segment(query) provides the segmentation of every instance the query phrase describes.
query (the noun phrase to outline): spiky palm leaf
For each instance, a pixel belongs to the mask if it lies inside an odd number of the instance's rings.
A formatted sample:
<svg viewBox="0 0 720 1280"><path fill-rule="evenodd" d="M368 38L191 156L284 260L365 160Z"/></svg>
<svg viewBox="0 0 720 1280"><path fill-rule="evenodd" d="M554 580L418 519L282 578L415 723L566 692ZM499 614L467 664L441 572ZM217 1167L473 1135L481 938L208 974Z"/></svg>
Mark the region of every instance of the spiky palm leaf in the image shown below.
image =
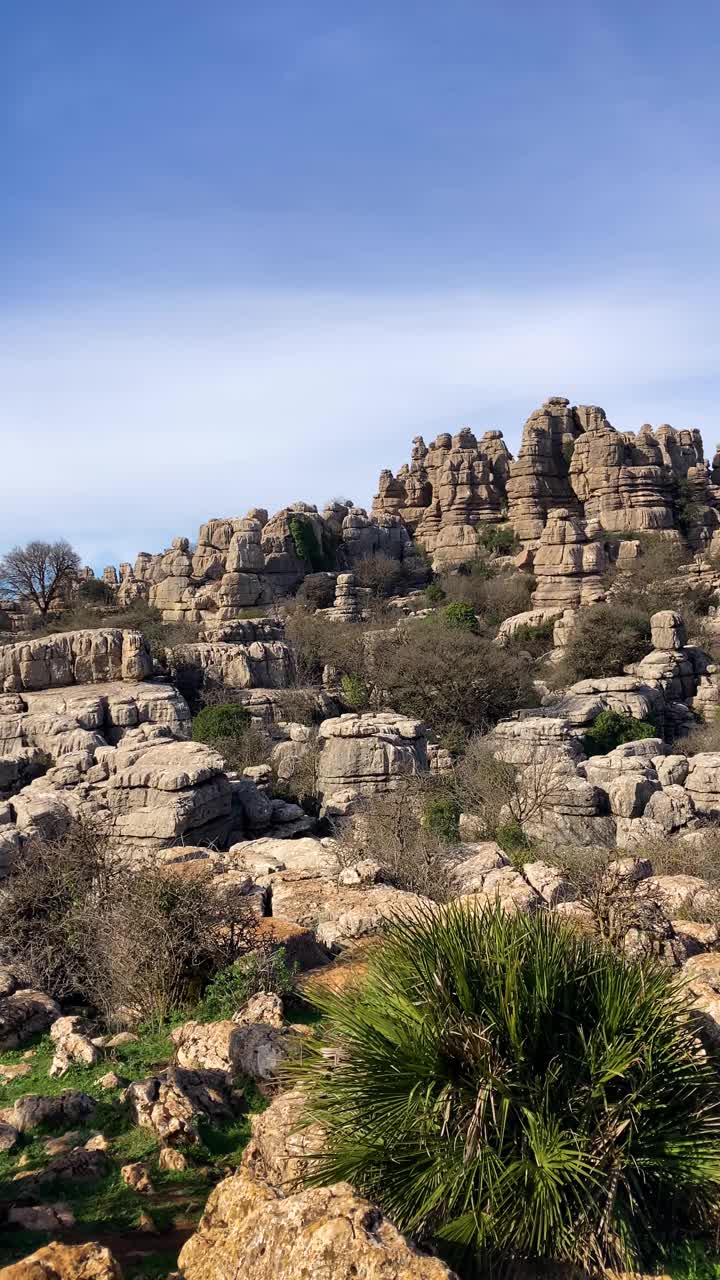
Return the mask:
<svg viewBox="0 0 720 1280"><path fill-rule="evenodd" d="M372 955L366 979L353 990L317 992L312 998L325 1015L323 1039L311 1042L298 1068L308 1095L308 1118L323 1124L328 1140L314 1176L319 1181L346 1179L379 1201L401 1228L475 1250L594 1264L637 1262L644 1239L666 1235L678 1204L709 1205L720 1182L720 1092L717 1075L699 1047L673 976L659 966L632 964L608 948L600 948L544 914L529 917L457 904L393 925L385 944ZM327 1047L337 1050L329 1067Z"/></svg>

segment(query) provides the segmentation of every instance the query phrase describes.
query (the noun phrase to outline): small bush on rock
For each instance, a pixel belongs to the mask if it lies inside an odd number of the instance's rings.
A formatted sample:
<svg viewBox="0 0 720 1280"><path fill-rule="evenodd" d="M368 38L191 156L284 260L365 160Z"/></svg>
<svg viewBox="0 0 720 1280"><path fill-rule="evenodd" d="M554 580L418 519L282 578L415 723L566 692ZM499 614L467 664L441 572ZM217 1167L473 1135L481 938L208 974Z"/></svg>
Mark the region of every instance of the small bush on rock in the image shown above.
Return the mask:
<svg viewBox="0 0 720 1280"><path fill-rule="evenodd" d="M478 527L478 541L485 550L500 556L514 555L520 547L519 539L510 525L506 524L486 525Z"/></svg>
<svg viewBox="0 0 720 1280"><path fill-rule="evenodd" d="M197 1010L197 1019L211 1021L229 1019L250 999L261 992L269 992L285 997L293 988L294 972L287 964L284 947L273 950L266 948L258 948L217 973L208 984Z"/></svg>
<svg viewBox="0 0 720 1280"><path fill-rule="evenodd" d="M425 588L425 594L429 605L434 606L443 603L446 599L446 592L438 582L432 582Z"/></svg>
<svg viewBox="0 0 720 1280"><path fill-rule="evenodd" d="M554 683L566 686L585 679L623 675L625 666L638 661L652 651L649 615L640 606L613 600L613 604L601 604L579 612L563 660L556 673Z"/></svg>
<svg viewBox="0 0 720 1280"><path fill-rule="evenodd" d="M600 948L544 914L510 916L454 904L394 925L385 945L370 955L366 980L341 992L315 991L310 997L323 1014L322 1038L306 1044L298 1072L308 1096L308 1119L320 1122L327 1138L312 1179L322 1185L346 1180L377 1202L402 1230L439 1243L460 1262L523 1259L571 1263L593 1271L610 1266L632 1269L650 1257L692 1213L709 1213L720 1181L720 1087L714 1067L700 1049L683 998L668 971L657 965L632 964L610 948Z"/></svg>
<svg viewBox="0 0 720 1280"><path fill-rule="evenodd" d="M212 745L221 740L240 739L251 724L251 716L245 707L235 704L208 705L194 717L192 724L192 737L194 741Z"/></svg>
<svg viewBox="0 0 720 1280"><path fill-rule="evenodd" d="M606 709L596 717L591 726L586 732L584 739L585 752L589 756L604 755L624 743L655 737L658 735L657 727L649 721L636 719L630 715Z"/></svg>
<svg viewBox="0 0 720 1280"><path fill-rule="evenodd" d="M474 632L478 632L478 621L474 609L467 603L456 602L448 605L442 611L442 619L445 625L452 628Z"/></svg>
<svg viewBox="0 0 720 1280"><path fill-rule="evenodd" d="M460 806L456 799L451 796L438 796L429 800L424 807L423 820L429 832L446 844L457 842L459 838L459 828Z"/></svg>
<svg viewBox="0 0 720 1280"><path fill-rule="evenodd" d="M340 688L343 701L350 710L357 711L365 710L369 704L369 691L363 677L357 674L345 674L341 677Z"/></svg>
<svg viewBox="0 0 720 1280"><path fill-rule="evenodd" d="M313 573L326 570L330 567L323 549L319 543L313 526L310 520L305 516L298 514L290 517L289 522L289 528L297 557L309 564Z"/></svg>

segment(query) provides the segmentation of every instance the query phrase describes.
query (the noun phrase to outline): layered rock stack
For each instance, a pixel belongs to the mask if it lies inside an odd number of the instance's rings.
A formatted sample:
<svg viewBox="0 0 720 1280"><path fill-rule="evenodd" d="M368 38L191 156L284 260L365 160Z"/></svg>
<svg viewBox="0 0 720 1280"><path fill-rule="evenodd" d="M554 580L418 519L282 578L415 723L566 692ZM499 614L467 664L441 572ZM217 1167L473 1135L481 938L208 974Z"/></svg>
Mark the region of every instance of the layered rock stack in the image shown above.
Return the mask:
<svg viewBox="0 0 720 1280"><path fill-rule="evenodd" d="M365 510L342 503L334 503L320 515L314 506L298 502L269 517L266 510L254 508L244 518L212 519L201 526L194 551L187 538L177 537L167 551L157 555L141 552L133 565L121 564L116 602L125 607L141 597L160 610L165 620L221 624L236 619L247 608L261 608L297 589L305 577L323 567L349 571L361 558L381 554L416 567L417 555L408 528L397 515L386 513L370 518Z"/></svg>
<svg viewBox="0 0 720 1280"><path fill-rule="evenodd" d="M699 431L643 426L637 434L616 431L598 406L572 406L564 397L552 397L527 418L517 459L512 459L499 432L487 432L479 442L467 429L452 437L443 433L428 448L420 436L414 439L411 460L396 473L382 471L373 509L374 516L395 515L433 557L434 567L441 568L469 560L477 553L477 527L508 517L517 537L530 552L536 549L553 512L563 511L587 523L591 539L605 534L682 533L696 549L706 544L720 525L720 448L709 470Z"/></svg>
<svg viewBox="0 0 720 1280"><path fill-rule="evenodd" d="M427 551L434 553L438 563L452 565L471 558L477 545L476 526L485 523L495 523L503 518L505 507L505 490L511 456L499 431L486 432L479 443L471 430L465 429L456 435L442 434L427 448L421 436L414 439L411 464L402 467L395 477L389 470L381 473L378 493L373 504L373 515L379 520L388 515L399 516L410 531Z"/></svg>
<svg viewBox="0 0 720 1280"><path fill-rule="evenodd" d="M538 585L533 597L534 609L556 609L575 608L596 603L603 595L602 575L608 567L603 542L588 541L584 521L567 509L559 508L550 512L534 557L534 571Z"/></svg>
<svg viewBox="0 0 720 1280"><path fill-rule="evenodd" d="M521 447L517 459L511 463L507 492L510 519L517 536L524 542L538 542L551 510L562 509L581 516L582 509L570 483L569 464L580 429L575 413L565 398L555 397L550 399L529 417L523 430Z"/></svg>

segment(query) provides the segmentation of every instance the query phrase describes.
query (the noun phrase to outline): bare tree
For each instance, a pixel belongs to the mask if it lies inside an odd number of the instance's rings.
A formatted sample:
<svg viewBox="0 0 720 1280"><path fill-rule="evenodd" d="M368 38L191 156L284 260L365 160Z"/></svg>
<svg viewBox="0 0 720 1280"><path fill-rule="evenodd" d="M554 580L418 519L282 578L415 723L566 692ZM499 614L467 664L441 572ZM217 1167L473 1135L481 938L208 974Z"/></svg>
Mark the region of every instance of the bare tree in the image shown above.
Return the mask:
<svg viewBox="0 0 720 1280"><path fill-rule="evenodd" d="M73 583L81 567L80 558L67 541L61 540L52 544L40 541L32 541L24 547L14 547L0 562L0 584L14 599L33 603L42 615L46 615L54 602L66 587Z"/></svg>

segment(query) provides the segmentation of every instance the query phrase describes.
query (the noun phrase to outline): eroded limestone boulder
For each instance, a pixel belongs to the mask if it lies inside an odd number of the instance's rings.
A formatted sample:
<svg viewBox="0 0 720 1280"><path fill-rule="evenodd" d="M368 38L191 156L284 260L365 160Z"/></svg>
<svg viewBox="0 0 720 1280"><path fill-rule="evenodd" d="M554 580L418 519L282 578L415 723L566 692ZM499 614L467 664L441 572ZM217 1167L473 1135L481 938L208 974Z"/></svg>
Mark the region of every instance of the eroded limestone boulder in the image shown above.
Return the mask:
<svg viewBox="0 0 720 1280"><path fill-rule="evenodd" d="M69 632L21 642L0 649L0 691L40 690L60 686L124 680L142 680L151 673L152 664L141 633L113 628Z"/></svg>
<svg viewBox="0 0 720 1280"><path fill-rule="evenodd" d="M367 1280L453 1280L453 1273L440 1261L421 1254L375 1208L343 1183L286 1196L244 1168L213 1190L196 1234L183 1246L178 1264L183 1280L220 1280L242 1271L257 1280L299 1280L303 1274L316 1280L349 1280L353 1276Z"/></svg>
<svg viewBox="0 0 720 1280"><path fill-rule="evenodd" d="M0 1269L0 1280L122 1280L122 1273L119 1265L108 1249L94 1242L70 1245L54 1242L39 1249L19 1262ZM59 1216L56 1225L68 1225Z"/></svg>
<svg viewBox="0 0 720 1280"><path fill-rule="evenodd" d="M325 809L331 813L346 813L358 802L367 797L397 789L405 778L428 770L427 735L422 722L387 711L362 715L348 714L324 721L319 727L318 736L322 746L318 768L318 787Z"/></svg>

